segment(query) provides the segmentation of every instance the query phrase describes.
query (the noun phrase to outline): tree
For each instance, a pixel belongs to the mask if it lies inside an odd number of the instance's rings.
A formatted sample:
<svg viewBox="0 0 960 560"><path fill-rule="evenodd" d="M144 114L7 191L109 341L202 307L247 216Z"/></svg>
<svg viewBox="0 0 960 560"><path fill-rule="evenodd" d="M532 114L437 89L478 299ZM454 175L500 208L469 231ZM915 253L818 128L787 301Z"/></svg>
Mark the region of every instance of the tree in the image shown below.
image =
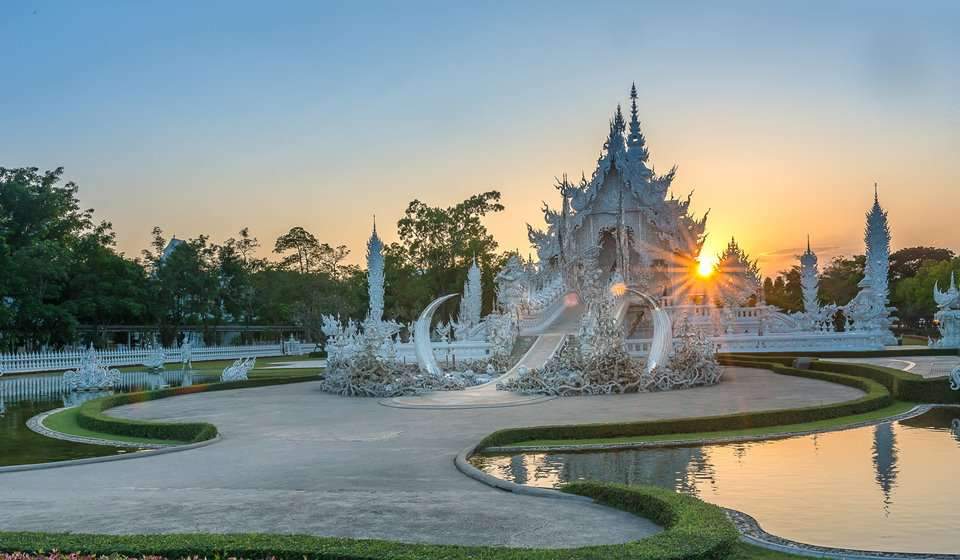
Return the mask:
<svg viewBox="0 0 960 560"><path fill-rule="evenodd" d="M106 222L79 238L74 250L74 255L68 273L69 278L64 292L64 307L82 324L98 327L110 324L136 324L145 322L147 309L146 272L138 262L127 259L115 251L115 235Z"/></svg>
<svg viewBox="0 0 960 560"><path fill-rule="evenodd" d="M822 271L819 288L819 298L822 303L827 304L846 305L859 291L858 283L864 278L865 255L858 255L852 258L837 257Z"/></svg>
<svg viewBox="0 0 960 560"><path fill-rule="evenodd" d="M0 168L0 262L3 266L3 273L0 277L0 340L9 350L20 344L30 347L36 344L62 345L73 341L78 323L77 319L63 304L76 249L82 237L94 230L93 211L81 209L76 195L78 186L71 182L61 184L63 168L42 173L36 168Z"/></svg>
<svg viewBox="0 0 960 560"><path fill-rule="evenodd" d="M800 283L800 270L798 266L794 266L789 270L780 272L775 280L768 277L764 280L763 290L765 302L788 312L803 311L802 290Z"/></svg>
<svg viewBox="0 0 960 560"><path fill-rule="evenodd" d="M928 261L950 261L954 256L954 252L948 249L918 246L898 250L890 255L889 279L892 284L906 278L916 276L923 264Z"/></svg>
<svg viewBox="0 0 960 560"><path fill-rule="evenodd" d="M915 275L902 279L894 286L891 296L891 304L897 308L897 314L903 324L914 327L918 326L920 319L925 319L929 325L937 308L932 295L934 287L938 282L941 290L946 290L949 285L951 273L960 274L960 257L947 260L925 260L920 266Z"/></svg>
<svg viewBox="0 0 960 560"><path fill-rule="evenodd" d="M297 226L292 228L286 233L277 238L273 253L282 254L292 250L293 253L284 256L278 265L282 269L297 270L303 274L314 270L314 262L319 246L318 239L302 227Z"/></svg>
<svg viewBox="0 0 960 560"><path fill-rule="evenodd" d="M432 298L444 293L460 292L471 262L476 258L484 277L484 304L488 311L492 305L494 288L492 278L496 266L504 260L496 252L498 245L483 223L482 218L489 214L502 211L504 207L500 202L501 194L495 190L473 196L453 206L445 208L429 206L418 200L411 201L397 225L400 242L389 247L387 258L387 307L397 309L397 317L403 317L399 313L413 313L412 309L421 309ZM456 301L449 305L455 310Z"/></svg>

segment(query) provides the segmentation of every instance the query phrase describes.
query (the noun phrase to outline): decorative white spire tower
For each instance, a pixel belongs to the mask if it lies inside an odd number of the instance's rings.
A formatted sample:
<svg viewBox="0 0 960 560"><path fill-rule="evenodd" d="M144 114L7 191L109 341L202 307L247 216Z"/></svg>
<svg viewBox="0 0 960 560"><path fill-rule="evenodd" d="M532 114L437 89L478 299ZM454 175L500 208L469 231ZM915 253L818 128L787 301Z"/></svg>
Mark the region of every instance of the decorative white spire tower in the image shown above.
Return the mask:
<svg viewBox="0 0 960 560"><path fill-rule="evenodd" d="M896 339L890 329L892 323L891 312L893 308L888 307L888 275L891 237L887 219L887 213L879 204L876 183L874 204L866 216L865 238L866 250L864 277L859 284L860 291L844 308L844 312L847 317L850 329L861 332L876 333L878 345L887 345L896 344Z"/></svg>
<svg viewBox="0 0 960 560"><path fill-rule="evenodd" d="M367 244L367 273L369 304L368 319L380 323L383 317L384 303L384 282L385 276L384 267L383 244L377 233L374 215L373 230Z"/></svg>
<svg viewBox="0 0 960 560"><path fill-rule="evenodd" d="M469 268L466 281L464 282L463 295L460 306L459 322L471 328L475 327L480 324L481 317L482 297L481 272L475 256L470 268Z"/></svg>
<svg viewBox="0 0 960 560"><path fill-rule="evenodd" d="M877 185L875 182L875 191L874 204L866 216L867 222L865 230L866 258L864 283L869 284L878 300L885 306L888 300L888 277L891 236L886 211L879 205Z"/></svg>
<svg viewBox="0 0 960 560"><path fill-rule="evenodd" d="M801 285L804 307L804 311L811 316L819 313L820 308L820 304L818 300L818 289L819 285L818 270L818 260L816 254L811 250L809 234L806 251L800 256L801 268Z"/></svg>

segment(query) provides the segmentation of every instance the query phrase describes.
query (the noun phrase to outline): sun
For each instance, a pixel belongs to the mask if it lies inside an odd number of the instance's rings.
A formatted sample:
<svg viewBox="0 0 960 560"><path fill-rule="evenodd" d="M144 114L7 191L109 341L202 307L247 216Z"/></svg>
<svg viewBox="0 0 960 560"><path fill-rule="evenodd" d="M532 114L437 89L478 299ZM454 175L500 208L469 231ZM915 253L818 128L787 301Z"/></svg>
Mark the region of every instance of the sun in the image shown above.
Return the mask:
<svg viewBox="0 0 960 560"><path fill-rule="evenodd" d="M713 275L714 271L715 271L716 259L713 255L701 253L700 257L697 259L696 274L702 278L707 278Z"/></svg>

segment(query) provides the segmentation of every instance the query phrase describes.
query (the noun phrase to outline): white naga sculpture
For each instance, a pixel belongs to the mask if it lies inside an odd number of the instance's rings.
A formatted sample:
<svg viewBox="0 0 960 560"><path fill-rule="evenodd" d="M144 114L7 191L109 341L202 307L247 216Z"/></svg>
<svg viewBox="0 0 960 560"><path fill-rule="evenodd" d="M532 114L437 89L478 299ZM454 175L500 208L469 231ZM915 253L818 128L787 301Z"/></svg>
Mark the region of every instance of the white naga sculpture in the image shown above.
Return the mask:
<svg viewBox="0 0 960 560"><path fill-rule="evenodd" d="M150 352L147 356L143 363L145 367L151 370L160 370L164 369L165 359L166 359L165 352L162 345L154 345Z"/></svg>
<svg viewBox="0 0 960 560"><path fill-rule="evenodd" d="M256 361L256 357L248 357L237 359L232 365L225 368L221 375L221 382L226 382L243 381L248 380L248 375L251 370L255 368Z"/></svg>
<svg viewBox="0 0 960 560"><path fill-rule="evenodd" d="M109 389L117 387L120 382L120 374L118 370L109 368L101 362L92 344L83 358L79 367L75 370L66 371L63 375L64 384L71 391L83 391Z"/></svg>
<svg viewBox="0 0 960 560"><path fill-rule="evenodd" d="M955 273L951 272L950 285L946 292L940 291L938 282L934 285L933 296L938 308L935 314L941 338L931 343L932 346L949 348L960 347L960 292L956 285Z"/></svg>

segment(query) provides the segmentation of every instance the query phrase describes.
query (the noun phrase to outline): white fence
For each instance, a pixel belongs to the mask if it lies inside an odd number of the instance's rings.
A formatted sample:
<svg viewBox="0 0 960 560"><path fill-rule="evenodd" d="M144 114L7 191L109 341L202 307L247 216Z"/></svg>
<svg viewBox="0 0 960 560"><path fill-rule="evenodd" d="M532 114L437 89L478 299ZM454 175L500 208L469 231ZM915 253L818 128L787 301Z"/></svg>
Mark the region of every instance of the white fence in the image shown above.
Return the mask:
<svg viewBox="0 0 960 560"><path fill-rule="evenodd" d="M6 374L64 370L77 368L86 353L85 349L77 350L8 354L0 354L0 373ZM192 361L196 362L216 360L233 360L243 357L269 357L289 355L304 355L314 350L315 344L286 341L281 343L260 345L199 347L192 349ZM97 355L103 364L113 367L132 366L143 365L154 352L149 349L122 349L98 351ZM166 363L181 363L181 348L164 348Z"/></svg>

